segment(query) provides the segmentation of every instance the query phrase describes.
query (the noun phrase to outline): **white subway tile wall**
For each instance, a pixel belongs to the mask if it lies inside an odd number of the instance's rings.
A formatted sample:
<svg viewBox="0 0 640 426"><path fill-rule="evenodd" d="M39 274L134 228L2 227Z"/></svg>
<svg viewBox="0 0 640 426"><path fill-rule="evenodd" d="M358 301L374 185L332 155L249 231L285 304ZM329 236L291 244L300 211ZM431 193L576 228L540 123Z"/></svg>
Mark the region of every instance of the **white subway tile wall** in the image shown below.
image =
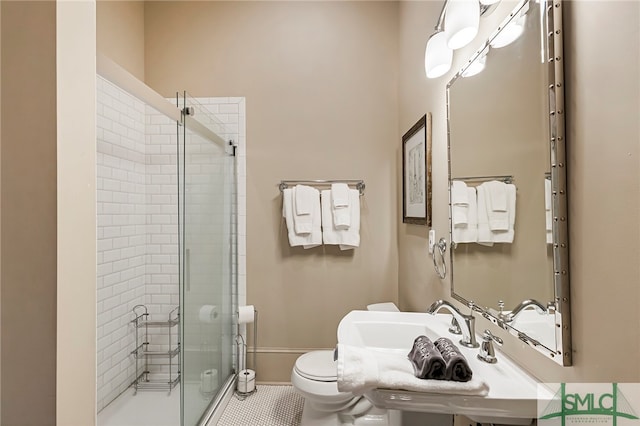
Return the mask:
<svg viewBox="0 0 640 426"><path fill-rule="evenodd" d="M153 320L163 320L180 303L178 283L178 215L176 123L104 79L98 76L97 132L98 266L97 282L98 388L98 412L128 387L136 376L135 361L131 353L135 347L135 334L130 322L133 318L132 309L136 304L146 304ZM220 136L237 144L236 171L237 193L229 194L235 201L224 214L235 213L230 232L238 231L232 254L237 256L237 292L231 295L240 306L246 302L246 195L245 98L198 98L199 102L225 125L219 129ZM169 330L158 329L159 335L150 336L151 349L167 348ZM162 374L167 373L167 366L153 370ZM171 329L172 339L176 337L177 326ZM226 309L231 309L232 304L225 301Z"/></svg>

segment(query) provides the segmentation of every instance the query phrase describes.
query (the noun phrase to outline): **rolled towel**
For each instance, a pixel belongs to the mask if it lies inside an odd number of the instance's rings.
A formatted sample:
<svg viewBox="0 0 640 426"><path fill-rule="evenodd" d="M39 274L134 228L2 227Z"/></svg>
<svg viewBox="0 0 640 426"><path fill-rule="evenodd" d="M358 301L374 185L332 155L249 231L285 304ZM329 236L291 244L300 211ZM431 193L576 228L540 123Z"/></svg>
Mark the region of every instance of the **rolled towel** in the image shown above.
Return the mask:
<svg viewBox="0 0 640 426"><path fill-rule="evenodd" d="M446 380L426 380L415 377L411 363L403 353L398 353L338 343L337 348L337 387L340 392L351 392L360 395L374 388L393 389L401 389L419 392L430 392L440 394L456 394L484 396L489 393L489 386L485 381L479 378L474 378L467 382L457 382Z"/></svg>
<svg viewBox="0 0 640 426"><path fill-rule="evenodd" d="M430 339L423 335L416 338L412 348L408 355L413 367L415 376L422 379L434 379L441 380L445 379L446 371L446 364L441 354Z"/></svg>
<svg viewBox="0 0 640 426"><path fill-rule="evenodd" d="M466 359L457 347L449 338L442 337L437 339L434 344L441 354L446 364L446 380L450 380L458 382L467 382L471 380L473 375L472 371L469 366Z"/></svg>

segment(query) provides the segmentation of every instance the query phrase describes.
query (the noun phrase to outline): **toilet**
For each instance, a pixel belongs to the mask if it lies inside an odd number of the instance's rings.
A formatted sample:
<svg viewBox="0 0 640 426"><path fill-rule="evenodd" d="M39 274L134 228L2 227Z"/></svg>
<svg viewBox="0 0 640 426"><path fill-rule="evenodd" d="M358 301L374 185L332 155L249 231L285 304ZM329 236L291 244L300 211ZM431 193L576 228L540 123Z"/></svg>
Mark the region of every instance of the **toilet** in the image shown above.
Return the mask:
<svg viewBox="0 0 640 426"><path fill-rule="evenodd" d="M303 354L297 359L291 375L291 381L294 388L305 399L301 422L301 426L341 426L345 425L362 426L401 426L401 415L399 411L376 408L364 396L356 396L348 392L339 392L337 386L337 364L334 359L334 350L318 350ZM389 302L368 305L367 310L387 310L398 311L397 305Z"/></svg>

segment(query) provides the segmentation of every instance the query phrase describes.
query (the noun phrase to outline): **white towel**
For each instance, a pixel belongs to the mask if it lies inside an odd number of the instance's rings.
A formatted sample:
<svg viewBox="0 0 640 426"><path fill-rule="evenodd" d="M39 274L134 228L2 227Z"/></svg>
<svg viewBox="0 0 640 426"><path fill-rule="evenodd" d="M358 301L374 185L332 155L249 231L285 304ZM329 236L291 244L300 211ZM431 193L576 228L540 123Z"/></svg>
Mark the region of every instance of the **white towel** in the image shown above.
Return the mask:
<svg viewBox="0 0 640 426"><path fill-rule="evenodd" d="M507 207L507 194L506 184L498 181L490 181L484 183L481 185L485 190L485 199L490 230L495 231L508 231L509 227L509 213Z"/></svg>
<svg viewBox="0 0 640 426"><path fill-rule="evenodd" d="M492 230L492 239L494 243L513 243L514 237L514 229L516 213L516 187L512 184L506 184L507 202L508 226L507 230Z"/></svg>
<svg viewBox="0 0 640 426"><path fill-rule="evenodd" d="M489 192L492 210L498 212L503 212L507 211L507 194L506 183L493 180L486 183Z"/></svg>
<svg viewBox="0 0 640 426"><path fill-rule="evenodd" d="M468 216L469 212L469 205L470 201L468 195L468 188L465 182L453 180L451 187L452 219L454 228L457 227L463 227L467 226L469 220Z"/></svg>
<svg viewBox="0 0 640 426"><path fill-rule="evenodd" d="M477 208L478 230L478 243L482 245L491 246L493 245L493 239L491 230L489 227L489 221L487 212L485 186L480 185L476 187L477 195Z"/></svg>
<svg viewBox="0 0 640 426"><path fill-rule="evenodd" d="M332 196L333 194L332 203L333 208L345 207L349 207L349 188L347 184L343 183L335 183L331 185Z"/></svg>
<svg viewBox="0 0 640 426"><path fill-rule="evenodd" d="M466 192L467 187L466 183L462 181L454 180L452 182L451 191L452 205L467 205L469 201L467 191Z"/></svg>
<svg viewBox="0 0 640 426"><path fill-rule="evenodd" d="M303 185L297 185L294 187L295 193L295 197L296 215L310 215L312 210L312 200L315 195L316 197L317 190L309 186Z"/></svg>
<svg viewBox="0 0 640 426"><path fill-rule="evenodd" d="M308 186L300 185L296 185L293 190L293 202L295 207L292 211L293 213L294 229L296 234L300 235L307 234L312 232L312 223L313 219L312 214L313 206L319 196L319 191L316 189Z"/></svg>
<svg viewBox="0 0 640 426"><path fill-rule="evenodd" d="M454 226L453 231L453 241L457 243L473 243L478 241L478 223L477 202L476 189L473 187L467 187L466 190L468 195L467 200L468 198L467 224L462 226Z"/></svg>
<svg viewBox="0 0 640 426"><path fill-rule="evenodd" d="M349 192L350 190L347 184L341 183L331 184L331 203L334 225L336 229L348 229L351 225L351 211L349 197L350 199Z"/></svg>
<svg viewBox="0 0 640 426"><path fill-rule="evenodd" d="M342 392L351 392L358 395L375 388L400 389L419 392L431 392L441 394L454 393L458 394L484 396L488 394L489 390L488 383L474 376L469 382L458 382L443 380L420 379L415 377L412 365L406 354L379 351L343 344L337 344L338 355L337 364L337 382L338 390Z"/></svg>
<svg viewBox="0 0 640 426"><path fill-rule="evenodd" d="M298 246L302 246L306 249L318 246L322 244L321 215L319 197L317 197L313 203L312 212L309 216L311 216L312 229L309 233L300 235L295 232L294 217L294 189L288 188L283 191L283 216L287 225L289 242L292 247Z"/></svg>
<svg viewBox="0 0 640 426"><path fill-rule="evenodd" d="M551 209L552 205L552 195L551 180L546 178L544 179L545 193L545 219L546 237L546 241L549 245L553 243L552 228L552 213Z"/></svg>
<svg viewBox="0 0 640 426"><path fill-rule="evenodd" d="M322 239L325 244L331 244L340 245L341 250L345 250L352 249L359 246L360 242L360 197L358 189L349 189L349 200L351 216L350 218L351 226L347 229L337 229L334 224L332 209L331 190L324 190L321 192L322 204Z"/></svg>

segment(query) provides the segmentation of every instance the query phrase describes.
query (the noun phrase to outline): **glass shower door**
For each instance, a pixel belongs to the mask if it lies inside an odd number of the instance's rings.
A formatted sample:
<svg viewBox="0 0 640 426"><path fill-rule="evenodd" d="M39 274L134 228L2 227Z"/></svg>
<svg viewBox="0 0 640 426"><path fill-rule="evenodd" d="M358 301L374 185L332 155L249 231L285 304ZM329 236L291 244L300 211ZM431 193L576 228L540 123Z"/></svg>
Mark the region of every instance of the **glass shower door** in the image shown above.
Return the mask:
<svg viewBox="0 0 640 426"><path fill-rule="evenodd" d="M196 425L232 373L233 333L232 329L234 264L234 208L235 180L234 157L225 152L225 146L204 136L207 132L193 131L203 125L210 130L213 119L205 109L185 93L184 104L183 135L178 144L179 171L180 249L181 326L182 348L181 417L183 426Z"/></svg>

